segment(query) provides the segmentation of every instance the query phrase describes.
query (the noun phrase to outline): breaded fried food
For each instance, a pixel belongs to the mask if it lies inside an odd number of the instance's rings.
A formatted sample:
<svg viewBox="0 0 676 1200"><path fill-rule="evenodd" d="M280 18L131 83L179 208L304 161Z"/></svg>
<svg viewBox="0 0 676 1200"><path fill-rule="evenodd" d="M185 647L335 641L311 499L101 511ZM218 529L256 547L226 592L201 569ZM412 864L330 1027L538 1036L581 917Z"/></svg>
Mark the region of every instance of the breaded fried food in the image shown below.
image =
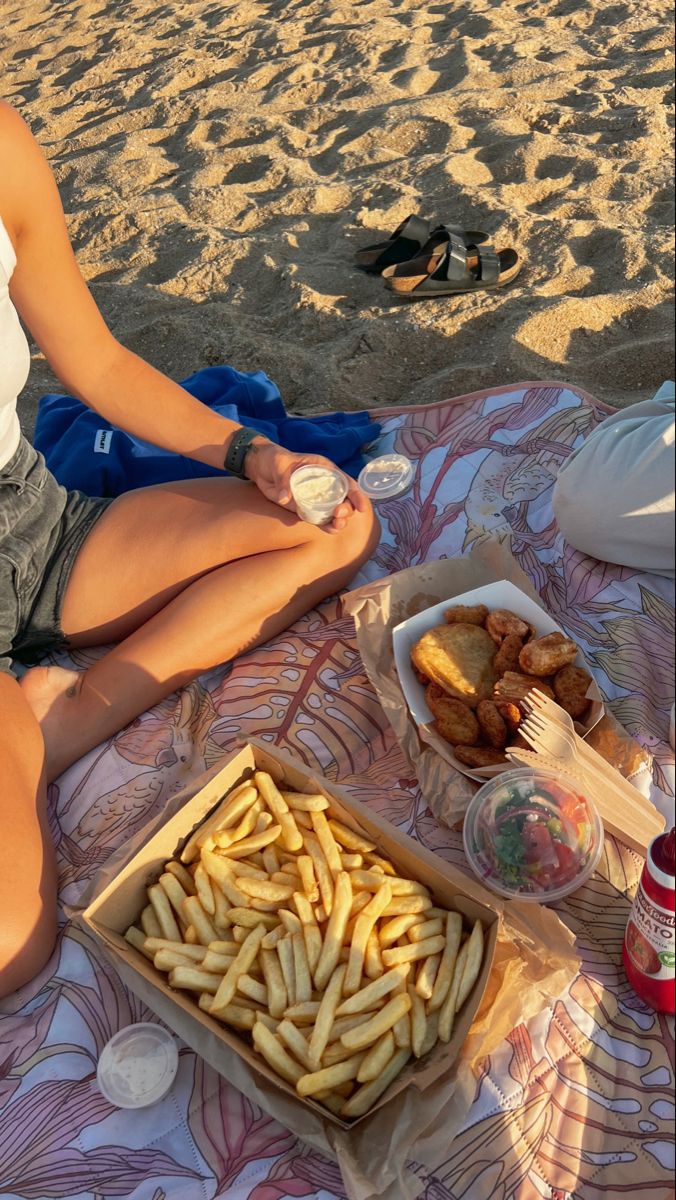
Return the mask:
<svg viewBox="0 0 676 1200"><path fill-rule="evenodd" d="M586 694L592 681L590 674L583 669L569 664L558 671L553 680L553 687L557 701L573 719L579 719L585 716L591 706L592 700L588 699Z"/></svg>
<svg viewBox="0 0 676 1200"><path fill-rule="evenodd" d="M501 751L485 747L467 746L456 746L453 751L457 759L465 765L475 768L503 764L508 761L505 754Z"/></svg>
<svg viewBox="0 0 676 1200"><path fill-rule="evenodd" d="M519 656L524 644L522 637L514 633L506 635L495 654L494 663L495 674L499 677L507 671L519 671Z"/></svg>
<svg viewBox="0 0 676 1200"><path fill-rule="evenodd" d="M482 733L490 746L496 749L502 748L506 745L508 737L508 728L495 703L491 700L479 701L476 711L476 717ZM473 744L468 739L467 744Z"/></svg>
<svg viewBox="0 0 676 1200"><path fill-rule="evenodd" d="M497 707L500 714L507 727L510 734L515 734L520 726L523 716L518 704L511 702L498 702Z"/></svg>
<svg viewBox="0 0 676 1200"><path fill-rule="evenodd" d="M483 626L489 614L489 609L484 605L480 604L478 605L455 605L446 610L444 614L444 619L448 624L461 623Z"/></svg>
<svg viewBox="0 0 676 1200"><path fill-rule="evenodd" d="M434 724L441 737L453 745L459 744L475 745L480 739L480 725L471 708L464 702L448 695L434 683L426 687L425 698L435 718Z"/></svg>
<svg viewBox="0 0 676 1200"><path fill-rule="evenodd" d="M519 664L522 671L527 674L542 677L552 675L573 662L578 652L576 643L559 632L556 632L533 640L525 645L519 654Z"/></svg>
<svg viewBox="0 0 676 1200"><path fill-rule="evenodd" d="M439 625L426 632L413 648L411 654L414 667L451 696L464 701L474 709L479 700L491 697L496 678L493 667L494 643L486 631L480 626L463 623Z"/></svg>
<svg viewBox="0 0 676 1200"><path fill-rule="evenodd" d="M520 704L532 689L536 687L551 699L555 699L553 689L541 679L537 679L532 676L514 672L507 672L495 685L493 697L496 701L508 701Z"/></svg>
<svg viewBox="0 0 676 1200"><path fill-rule="evenodd" d="M414 674L419 683L423 686L427 686L430 682L427 676L417 669L412 659L411 658L411 663Z"/></svg>
<svg viewBox="0 0 676 1200"><path fill-rule="evenodd" d="M524 641L532 632L530 625L524 620L507 609L497 609L490 612L486 620L486 628L495 643L499 645L508 634L515 634Z"/></svg>

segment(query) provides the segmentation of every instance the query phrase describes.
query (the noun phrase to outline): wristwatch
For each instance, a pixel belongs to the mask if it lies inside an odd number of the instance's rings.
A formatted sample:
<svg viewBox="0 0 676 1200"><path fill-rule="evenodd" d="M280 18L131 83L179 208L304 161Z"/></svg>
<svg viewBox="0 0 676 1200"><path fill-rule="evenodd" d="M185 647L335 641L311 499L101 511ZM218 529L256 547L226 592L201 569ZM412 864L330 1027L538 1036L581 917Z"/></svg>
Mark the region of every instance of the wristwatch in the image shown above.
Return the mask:
<svg viewBox="0 0 676 1200"><path fill-rule="evenodd" d="M242 427L231 439L224 461L224 469L238 478L246 479L244 468L247 454L254 439L262 436L260 432L249 427Z"/></svg>

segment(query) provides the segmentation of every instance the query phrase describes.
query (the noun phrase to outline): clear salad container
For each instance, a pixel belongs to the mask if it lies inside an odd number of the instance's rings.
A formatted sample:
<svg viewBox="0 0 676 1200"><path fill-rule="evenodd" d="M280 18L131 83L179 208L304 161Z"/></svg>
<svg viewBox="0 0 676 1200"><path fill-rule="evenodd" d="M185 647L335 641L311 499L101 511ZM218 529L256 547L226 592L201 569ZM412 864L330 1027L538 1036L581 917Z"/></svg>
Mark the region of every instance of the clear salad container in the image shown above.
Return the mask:
<svg viewBox="0 0 676 1200"><path fill-rule="evenodd" d="M548 903L555 901L575 891L594 873L603 848L604 832L602 822L592 801L580 792L579 786L556 772L524 768L507 772L489 781L475 794L466 813L463 831L465 853L474 871L484 885L505 898Z"/></svg>
<svg viewBox="0 0 676 1200"><path fill-rule="evenodd" d="M161 1100L171 1088L178 1068L178 1051L175 1039L163 1026L148 1022L133 1024L118 1031L104 1046L98 1062L97 1081L100 1090L109 1102L119 1108L137 1108L146 1107Z"/></svg>

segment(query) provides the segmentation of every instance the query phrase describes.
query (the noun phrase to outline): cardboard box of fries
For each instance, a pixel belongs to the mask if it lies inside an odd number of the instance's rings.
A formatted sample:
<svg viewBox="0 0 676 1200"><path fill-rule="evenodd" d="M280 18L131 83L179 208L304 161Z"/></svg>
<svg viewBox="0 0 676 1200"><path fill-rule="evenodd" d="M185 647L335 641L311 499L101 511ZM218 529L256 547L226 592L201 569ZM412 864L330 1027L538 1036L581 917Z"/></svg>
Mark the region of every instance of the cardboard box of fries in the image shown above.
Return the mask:
<svg viewBox="0 0 676 1200"><path fill-rule="evenodd" d="M411 1085L422 1090L445 1074L454 1063L480 1005L491 970L500 918L478 885L295 759L254 739L227 759L222 769L142 846L82 914L83 923L93 932L130 986L215 1068L245 1091L261 1077L285 1093L288 1101L343 1129L353 1128Z"/></svg>

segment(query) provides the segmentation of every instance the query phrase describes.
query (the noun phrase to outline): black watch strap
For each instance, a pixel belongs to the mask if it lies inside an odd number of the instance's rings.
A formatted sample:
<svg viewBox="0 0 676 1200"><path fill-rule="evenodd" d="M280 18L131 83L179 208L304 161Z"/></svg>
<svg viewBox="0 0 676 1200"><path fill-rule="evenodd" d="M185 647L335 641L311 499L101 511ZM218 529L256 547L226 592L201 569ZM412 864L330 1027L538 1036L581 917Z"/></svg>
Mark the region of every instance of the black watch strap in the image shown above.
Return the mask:
<svg viewBox="0 0 676 1200"><path fill-rule="evenodd" d="M246 478L244 471L245 462L248 451L254 439L261 436L260 432L249 427L242 427L231 439L224 461L224 469L239 478Z"/></svg>

